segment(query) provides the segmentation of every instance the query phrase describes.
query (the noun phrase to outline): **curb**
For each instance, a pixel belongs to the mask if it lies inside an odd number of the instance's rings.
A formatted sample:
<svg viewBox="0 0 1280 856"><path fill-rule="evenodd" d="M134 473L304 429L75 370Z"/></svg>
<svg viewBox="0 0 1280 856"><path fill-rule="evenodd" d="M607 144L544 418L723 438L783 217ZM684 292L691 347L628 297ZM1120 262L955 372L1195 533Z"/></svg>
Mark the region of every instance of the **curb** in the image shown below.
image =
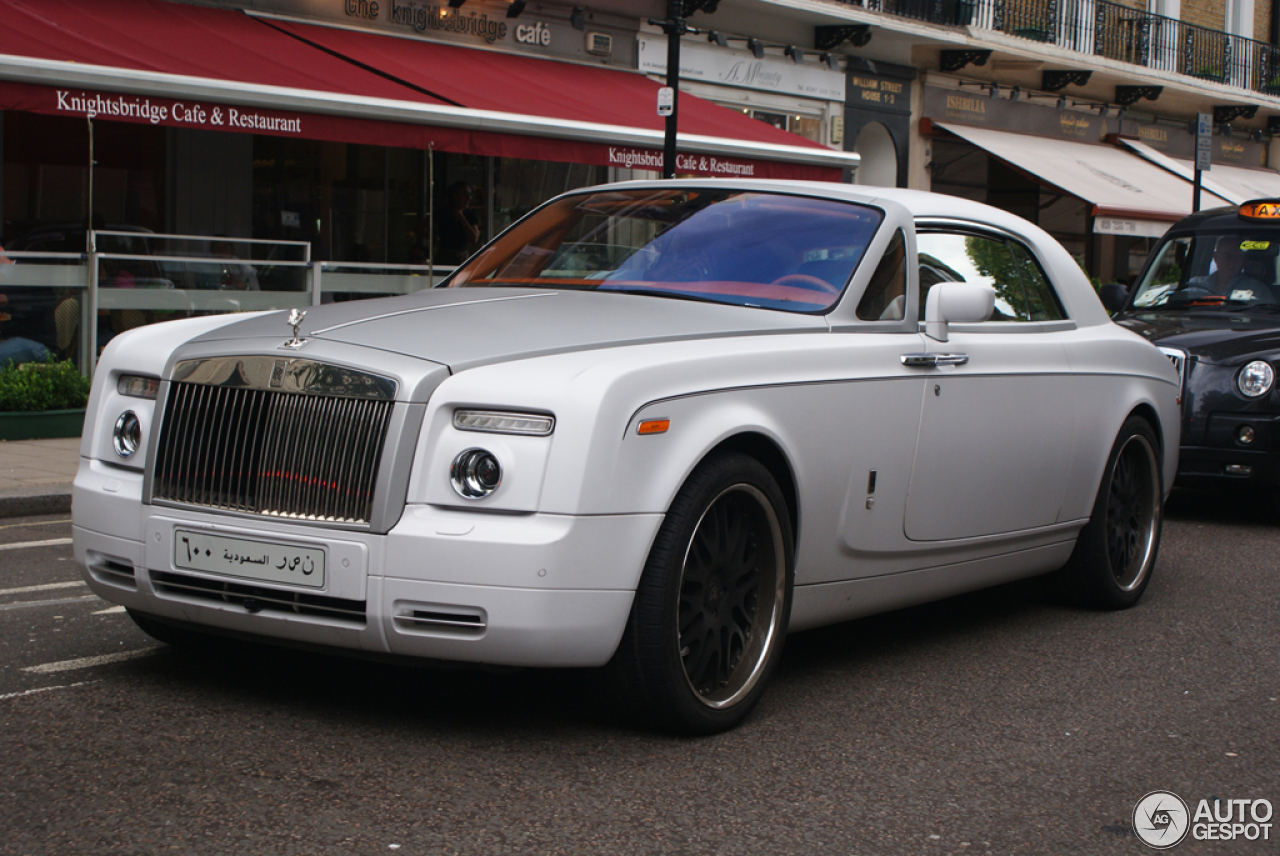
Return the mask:
<svg viewBox="0 0 1280 856"><path fill-rule="evenodd" d="M35 516L68 513L71 508L71 492L61 492L39 493L0 496L0 518Z"/></svg>

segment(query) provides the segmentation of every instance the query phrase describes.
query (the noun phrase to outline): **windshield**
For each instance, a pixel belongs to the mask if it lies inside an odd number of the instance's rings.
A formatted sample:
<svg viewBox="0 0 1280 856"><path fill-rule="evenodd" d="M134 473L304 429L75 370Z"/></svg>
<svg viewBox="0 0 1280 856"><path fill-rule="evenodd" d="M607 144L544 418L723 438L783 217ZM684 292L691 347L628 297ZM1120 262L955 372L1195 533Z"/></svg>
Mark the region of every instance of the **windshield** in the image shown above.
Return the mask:
<svg viewBox="0 0 1280 856"><path fill-rule="evenodd" d="M1275 307L1280 304L1280 280L1277 257L1280 250L1280 229L1242 229L1234 232L1210 232L1167 238L1157 247L1150 265L1134 293L1131 308L1137 310L1150 309L1183 310L1228 307L1234 310L1256 306Z"/></svg>
<svg viewBox="0 0 1280 856"><path fill-rule="evenodd" d="M448 287L511 286L624 292L800 312L820 312L832 306L841 294L882 219L881 212L861 205L800 196L728 190L650 188L604 191L570 196L554 201L513 226L453 275Z"/></svg>

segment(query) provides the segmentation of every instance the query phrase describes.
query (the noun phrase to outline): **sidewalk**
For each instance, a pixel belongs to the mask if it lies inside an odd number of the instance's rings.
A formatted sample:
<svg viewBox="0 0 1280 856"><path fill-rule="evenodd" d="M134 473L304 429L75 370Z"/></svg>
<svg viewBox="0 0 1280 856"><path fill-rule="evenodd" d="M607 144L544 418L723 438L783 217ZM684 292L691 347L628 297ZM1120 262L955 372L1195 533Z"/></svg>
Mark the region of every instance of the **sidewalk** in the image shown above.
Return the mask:
<svg viewBox="0 0 1280 856"><path fill-rule="evenodd" d="M79 461L80 438L12 441L0 441L0 517L6 517L64 513L70 510L72 485Z"/></svg>

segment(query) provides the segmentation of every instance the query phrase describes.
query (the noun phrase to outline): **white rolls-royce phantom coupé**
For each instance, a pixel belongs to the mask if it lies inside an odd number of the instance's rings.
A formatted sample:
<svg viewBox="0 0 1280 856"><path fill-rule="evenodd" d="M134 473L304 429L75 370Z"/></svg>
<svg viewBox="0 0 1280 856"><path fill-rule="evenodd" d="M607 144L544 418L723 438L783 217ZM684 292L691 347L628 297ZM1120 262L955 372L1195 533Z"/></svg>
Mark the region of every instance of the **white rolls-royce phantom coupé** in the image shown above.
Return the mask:
<svg viewBox="0 0 1280 856"><path fill-rule="evenodd" d="M498 235L437 288L397 298L337 303L286 312L190 318L133 330L112 340L97 366L74 493L74 554L89 585L158 639L180 645L215 634L358 653L517 667L603 667L628 707L666 730L708 734L737 725L761 698L787 633L1050 572L1073 597L1110 610L1136 604L1153 574L1165 495L1177 465L1179 374L1159 350L1112 323L1074 259L1044 231L1016 216L950 196L836 184L681 179L594 187L557 197Z"/></svg>

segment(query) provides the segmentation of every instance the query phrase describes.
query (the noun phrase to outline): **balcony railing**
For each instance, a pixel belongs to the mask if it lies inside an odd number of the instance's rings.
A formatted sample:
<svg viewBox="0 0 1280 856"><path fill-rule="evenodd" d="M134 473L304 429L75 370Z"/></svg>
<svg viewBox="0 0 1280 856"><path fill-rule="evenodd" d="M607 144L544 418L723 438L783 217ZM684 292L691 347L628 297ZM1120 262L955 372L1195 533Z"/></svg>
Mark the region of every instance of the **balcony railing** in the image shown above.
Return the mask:
<svg viewBox="0 0 1280 856"><path fill-rule="evenodd" d="M1034 41L1054 44L1066 49L1280 96L1280 47L1188 23L1103 0L839 0L849 5L946 26L975 26Z"/></svg>

